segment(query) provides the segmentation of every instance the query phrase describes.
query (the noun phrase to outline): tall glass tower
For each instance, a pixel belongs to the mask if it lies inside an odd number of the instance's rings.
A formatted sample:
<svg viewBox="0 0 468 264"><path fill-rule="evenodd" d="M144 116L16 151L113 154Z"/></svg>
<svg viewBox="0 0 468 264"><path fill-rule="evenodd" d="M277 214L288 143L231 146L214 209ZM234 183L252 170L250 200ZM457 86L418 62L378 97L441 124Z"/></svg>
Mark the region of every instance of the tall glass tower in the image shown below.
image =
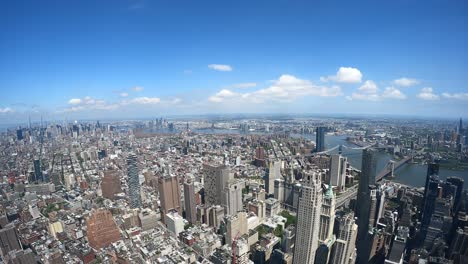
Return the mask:
<svg viewBox="0 0 468 264"><path fill-rule="evenodd" d="M130 204L131 208L140 208L142 204L141 199L140 187L139 178L138 172L137 157L134 153L130 153L127 158L128 183L128 187L129 193L128 193L130 200Z"/></svg>

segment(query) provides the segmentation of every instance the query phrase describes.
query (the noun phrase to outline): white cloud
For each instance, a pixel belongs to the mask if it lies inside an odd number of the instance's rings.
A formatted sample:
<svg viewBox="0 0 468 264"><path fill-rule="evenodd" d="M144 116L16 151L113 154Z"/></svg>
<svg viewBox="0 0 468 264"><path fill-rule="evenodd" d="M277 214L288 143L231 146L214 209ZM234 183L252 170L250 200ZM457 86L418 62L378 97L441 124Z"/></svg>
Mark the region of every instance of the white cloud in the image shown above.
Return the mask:
<svg viewBox="0 0 468 264"><path fill-rule="evenodd" d="M68 102L68 104L77 105L77 104L81 104L81 99L77 98L72 98L74 99L70 99Z"/></svg>
<svg viewBox="0 0 468 264"><path fill-rule="evenodd" d="M240 94L236 93L235 93L227 89L224 89L220 91L213 96L210 96L208 99L209 101L219 103L219 102L223 102L226 98L231 98L236 96Z"/></svg>
<svg viewBox="0 0 468 264"><path fill-rule="evenodd" d="M14 112L14 110L8 107L4 107L6 108L0 108L0 113L9 113Z"/></svg>
<svg viewBox="0 0 468 264"><path fill-rule="evenodd" d="M442 93L442 96L445 98L450 99L467 100L468 100L468 93Z"/></svg>
<svg viewBox="0 0 468 264"><path fill-rule="evenodd" d="M119 94L121 97L125 97L129 96L129 94L125 92L123 92Z"/></svg>
<svg viewBox="0 0 468 264"><path fill-rule="evenodd" d="M156 97L138 97L133 99L132 98L129 102L131 103L140 104L156 104L161 102L161 99Z"/></svg>
<svg viewBox="0 0 468 264"><path fill-rule="evenodd" d="M405 94L404 94L399 90L393 87L386 87L382 95L383 98L394 99L405 99L407 98Z"/></svg>
<svg viewBox="0 0 468 264"><path fill-rule="evenodd" d="M404 87L408 87L416 85L420 83L420 81L419 80L410 78L403 77L398 79L397 79L393 81L394 84L398 86Z"/></svg>
<svg viewBox="0 0 468 264"><path fill-rule="evenodd" d="M238 89L243 89L256 87L258 85L254 82L249 82L247 83L240 83L229 86L229 88Z"/></svg>
<svg viewBox="0 0 468 264"><path fill-rule="evenodd" d="M310 81L301 79L291 75L281 75L278 79L273 81L273 83L270 87L246 93L239 93L233 92L227 89L223 89L208 99L209 101L218 103L226 101L227 98L233 101L259 103L270 101L289 102L307 96L313 96L330 97L343 95L339 86L326 87L328 86L319 86L314 84Z"/></svg>
<svg viewBox="0 0 468 264"><path fill-rule="evenodd" d="M350 67L340 67L336 74L337 75L325 77L320 77L321 82L333 81L341 83L360 83L362 79L362 74L359 69Z"/></svg>
<svg viewBox="0 0 468 264"><path fill-rule="evenodd" d="M433 93L433 89L430 87L424 87L426 88L422 88L420 92L417 96L419 98L425 100L438 100L440 98L439 95L437 95Z"/></svg>
<svg viewBox="0 0 468 264"><path fill-rule="evenodd" d="M233 69L230 65L218 64L212 64L208 65L208 68L218 71L224 71L222 72L232 71Z"/></svg>
<svg viewBox="0 0 468 264"><path fill-rule="evenodd" d="M139 92L144 90L144 88L139 86L134 86L136 87L131 88L132 91Z"/></svg>
<svg viewBox="0 0 468 264"><path fill-rule="evenodd" d="M376 84L371 80L367 80L362 86L358 88L358 90L364 93L374 94L378 92L378 88Z"/></svg>
<svg viewBox="0 0 468 264"><path fill-rule="evenodd" d="M380 95L376 86L375 87L371 84L366 85L365 83L364 85L357 89L362 92L354 92L351 96L347 96L346 99L349 100L358 100L375 101L379 101L385 99L405 99L407 98L405 94L404 94L399 90L393 87L387 87Z"/></svg>

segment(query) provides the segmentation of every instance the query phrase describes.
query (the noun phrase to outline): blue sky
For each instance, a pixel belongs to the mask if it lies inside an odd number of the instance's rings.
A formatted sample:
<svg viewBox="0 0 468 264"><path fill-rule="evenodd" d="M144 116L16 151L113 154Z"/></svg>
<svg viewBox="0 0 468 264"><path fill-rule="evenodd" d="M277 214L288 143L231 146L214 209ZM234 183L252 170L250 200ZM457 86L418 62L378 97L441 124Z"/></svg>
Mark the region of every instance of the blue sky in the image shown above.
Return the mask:
<svg viewBox="0 0 468 264"><path fill-rule="evenodd" d="M229 113L327 113L386 114L455 117L468 115L468 4L462 1L185 1L114 0L52 1L16 1L2 1L0 8L0 122L24 122L30 114L34 117L42 115L47 119L80 118L127 118L182 114Z"/></svg>

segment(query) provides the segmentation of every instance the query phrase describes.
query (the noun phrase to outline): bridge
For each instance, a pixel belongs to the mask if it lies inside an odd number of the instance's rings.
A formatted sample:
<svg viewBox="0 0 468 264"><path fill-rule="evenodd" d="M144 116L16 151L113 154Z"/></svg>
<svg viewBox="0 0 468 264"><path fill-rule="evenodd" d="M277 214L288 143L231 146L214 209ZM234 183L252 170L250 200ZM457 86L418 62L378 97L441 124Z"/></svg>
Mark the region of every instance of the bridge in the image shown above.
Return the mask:
<svg viewBox="0 0 468 264"><path fill-rule="evenodd" d="M389 175L393 175L394 170L398 169L399 168L403 165L412 160L412 156L408 156L397 162L391 160L379 174L377 174L375 181L378 182L382 180L385 177Z"/></svg>
<svg viewBox="0 0 468 264"><path fill-rule="evenodd" d="M390 160L389 162L380 173L377 174L376 178L376 182L380 182L383 178L393 174L394 170L399 168L403 165L410 161L413 158L410 156L408 156L397 162ZM358 185L354 185L346 190L346 191L337 196L336 201L336 207L338 207L342 206L347 202L357 196L358 189Z"/></svg>

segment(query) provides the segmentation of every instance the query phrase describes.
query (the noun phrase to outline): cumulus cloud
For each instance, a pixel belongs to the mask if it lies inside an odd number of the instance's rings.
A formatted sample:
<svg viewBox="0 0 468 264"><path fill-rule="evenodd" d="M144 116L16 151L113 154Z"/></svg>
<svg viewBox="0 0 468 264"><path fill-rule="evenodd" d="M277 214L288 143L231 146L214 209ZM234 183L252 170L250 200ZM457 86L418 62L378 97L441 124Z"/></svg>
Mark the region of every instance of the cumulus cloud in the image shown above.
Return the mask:
<svg viewBox="0 0 468 264"><path fill-rule="evenodd" d="M6 108L0 108L0 113L9 113L14 112L14 110L8 107L4 107Z"/></svg>
<svg viewBox="0 0 468 264"><path fill-rule="evenodd" d="M398 79L397 79L393 81L394 84L401 87L408 87L416 85L420 83L419 80L410 78L403 77Z"/></svg>
<svg viewBox="0 0 468 264"><path fill-rule="evenodd" d="M125 97L129 96L129 94L125 92L123 92L119 94L121 97Z"/></svg>
<svg viewBox="0 0 468 264"><path fill-rule="evenodd" d="M66 112L75 112L85 110L107 110L116 109L118 106L118 104L108 104L103 100L93 98L89 96L87 96L83 98L74 98L69 100L68 103L72 105L72 106L64 110Z"/></svg>
<svg viewBox="0 0 468 264"><path fill-rule="evenodd" d="M138 86L134 86L136 87L132 87L131 90L137 92L143 91L144 89L145 88Z"/></svg>
<svg viewBox="0 0 468 264"><path fill-rule="evenodd" d="M367 93L374 94L378 92L378 88L376 84L371 80L367 80L362 86L358 88L358 90L364 93Z"/></svg>
<svg viewBox="0 0 468 264"><path fill-rule="evenodd" d="M442 93L442 95L444 98L451 99L464 100L468 100L468 93Z"/></svg>
<svg viewBox="0 0 468 264"><path fill-rule="evenodd" d="M383 92L380 95L376 86L374 88L372 84L367 84L369 85L364 84L364 85L357 89L361 92L355 92L350 95L352 96L347 96L346 99L349 100L358 100L375 101L379 101L385 99L405 99L407 98L405 94L403 94L400 90L393 87L389 87L385 88ZM365 87L362 89L360 88Z"/></svg>
<svg viewBox="0 0 468 264"><path fill-rule="evenodd" d="M425 100L438 100L440 96L433 93L433 89L430 87L424 87L426 88L422 88L420 92L417 96L419 98Z"/></svg>
<svg viewBox="0 0 468 264"><path fill-rule="evenodd" d="M208 68L218 71L229 72L227 71L232 71L233 69L230 65L220 64L212 64L208 65Z"/></svg>
<svg viewBox="0 0 468 264"><path fill-rule="evenodd" d="M393 87L386 87L382 95L383 98L396 99L405 99L407 98L405 94L403 94L400 90Z"/></svg>
<svg viewBox="0 0 468 264"><path fill-rule="evenodd" d="M362 79L362 74L359 69L351 67L340 67L336 74L336 75L325 77L321 77L320 80L324 82L333 81L341 83L360 83Z"/></svg>
<svg viewBox="0 0 468 264"><path fill-rule="evenodd" d="M208 100L212 102L216 102L217 103L222 102L227 98L231 98L241 94L235 93L227 89L223 89L214 95L209 97Z"/></svg>
<svg viewBox="0 0 468 264"><path fill-rule="evenodd" d="M285 74L280 76L277 80L273 81L273 84L269 87L246 93L239 93L226 89L220 91L214 95L208 98L209 101L218 103L226 101L227 99L245 102L260 103L268 101L290 102L305 96L313 96L330 97L342 95L341 88L338 86L326 87L328 86L319 86L312 83L312 81L300 79L292 75Z"/></svg>
<svg viewBox="0 0 468 264"><path fill-rule="evenodd" d="M68 102L68 104L76 105L81 104L81 99L77 98L72 98L74 99L70 99Z"/></svg>

